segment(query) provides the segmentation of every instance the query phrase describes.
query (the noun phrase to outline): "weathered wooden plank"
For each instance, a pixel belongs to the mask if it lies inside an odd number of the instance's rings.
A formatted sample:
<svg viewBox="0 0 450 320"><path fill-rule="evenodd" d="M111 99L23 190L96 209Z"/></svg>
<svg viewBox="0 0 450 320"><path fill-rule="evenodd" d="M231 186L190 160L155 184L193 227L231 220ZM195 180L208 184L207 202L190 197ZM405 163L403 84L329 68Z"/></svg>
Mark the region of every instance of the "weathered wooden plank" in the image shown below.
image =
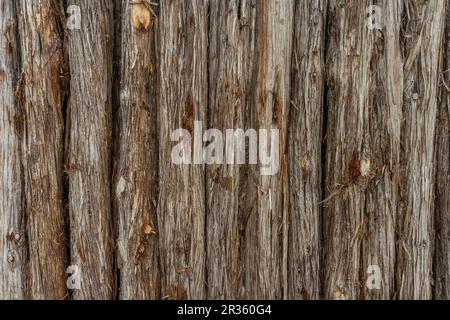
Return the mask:
<svg viewBox="0 0 450 320"><path fill-rule="evenodd" d="M289 216L288 299L318 299L320 294L321 219L321 203L322 193L321 189L322 177L322 127L324 92L324 81L325 25L327 0L305 1L295 1L295 22L292 67L293 76L289 122L289 143L288 148L290 209Z"/></svg>
<svg viewBox="0 0 450 320"><path fill-rule="evenodd" d="M252 8L252 1L232 1L211 0L210 4L209 47L209 128L219 129L224 135L228 129L244 129L247 116L249 90L252 68L252 38L255 28L255 12ZM240 262L241 230L240 218L242 211L241 197L242 181L245 177L242 166L236 164L210 165L207 170L207 251L208 299L235 299L239 297L239 276L242 270Z"/></svg>
<svg viewBox="0 0 450 320"><path fill-rule="evenodd" d="M250 168L248 190L245 200L248 206L244 215L244 221L245 239L243 245L243 259L244 272L242 284L244 298L253 299L275 299L285 297L287 290L287 201L287 169L285 155L287 124L287 112L290 101L290 74L294 21L294 1L289 0L281 1L262 0L256 2L256 38L253 75L250 102L251 119L248 126L256 130L267 130L268 136L266 141L259 139L260 147L265 143L269 153L279 146L279 155L275 155L274 159L278 160L279 167L273 166L273 172L269 172L266 165L259 164ZM279 130L279 141L271 142L271 129Z"/></svg>
<svg viewBox="0 0 450 320"><path fill-rule="evenodd" d="M329 11L329 44L327 60L328 109L328 122L326 168L326 194L324 216L325 233L324 238L324 294L326 299L388 299L394 295L395 275L395 221L397 214L402 97L402 64L399 40L401 1L380 1L374 10L372 1L331 1ZM369 276L367 272L371 266L376 266L373 271L381 271L381 290L366 285ZM379 10L380 16L372 16L375 10ZM373 18L379 21L368 20L368 13Z"/></svg>
<svg viewBox="0 0 450 320"><path fill-rule="evenodd" d="M81 276L81 288L73 293L74 299L110 299L115 297L113 266L113 246L110 189L111 167L111 135L112 129L111 90L113 27L112 11L113 5L111 0L92 1L88 0L70 0L67 5L78 5L81 11L81 29L68 31L68 49L70 65L70 97L67 129L69 133L68 158L67 170L69 177L69 195L71 263L79 268Z"/></svg>
<svg viewBox="0 0 450 320"><path fill-rule="evenodd" d="M66 243L64 210L62 201L63 191L63 138L64 124L62 100L61 79L63 67L62 40L58 32L55 2L48 0L19 0L18 5L18 28L19 32L22 70L18 85L18 98L23 112L21 121L23 166L25 189L27 231L29 258L27 275L28 297L34 299L61 299L67 295L66 280Z"/></svg>
<svg viewBox="0 0 450 320"><path fill-rule="evenodd" d="M25 272L26 262L25 221L24 217L22 175L20 144L20 129L17 123L20 111L14 97L15 87L18 74L18 62L16 58L18 53L17 42L17 20L15 0L0 0L0 169L0 290L0 300L21 299L25 298Z"/></svg>
<svg viewBox="0 0 450 320"><path fill-rule="evenodd" d="M447 8L444 53L444 59L445 63L443 67L444 72L442 81L445 81L445 85L441 83L441 99L439 107L439 115L436 150L437 158L437 185L436 196L437 200L435 228L436 226L436 250L434 259L435 263L434 298L442 300L450 300L450 187L450 93L449 81L450 77L449 71L450 67L450 23L449 8Z"/></svg>
<svg viewBox="0 0 450 320"><path fill-rule="evenodd" d="M203 165L174 165L171 160L172 148L177 144L171 141L171 136L174 130L185 129L189 131L192 137L191 146L202 144L201 137L196 137L197 143L193 143L194 135L194 121L202 121L206 127L206 114L208 91L207 57L208 35L208 12L209 0L175 0L161 2L159 32L158 100L159 120L159 181L160 189L158 213L162 282L162 296L177 299L201 299L206 297L205 255L205 171Z"/></svg>
<svg viewBox="0 0 450 320"><path fill-rule="evenodd" d="M119 128L117 166L114 182L115 197L115 209L118 221L117 256L120 275L120 299L159 299L160 279L158 264L158 247L156 213L158 174L157 106L156 101L156 64L155 31L157 21L143 4L134 5L128 0L121 0L121 9L120 84L120 107L118 113L118 124Z"/></svg>
<svg viewBox="0 0 450 320"><path fill-rule="evenodd" d="M447 1L433 0L428 2L418 1L405 2L406 18L405 27L402 35L405 48L404 81L404 97L402 135L402 162L401 205L398 221L399 237L397 249L397 290L399 299L432 299L433 270L435 195L435 138L438 109L438 97L441 68L441 59Z"/></svg>

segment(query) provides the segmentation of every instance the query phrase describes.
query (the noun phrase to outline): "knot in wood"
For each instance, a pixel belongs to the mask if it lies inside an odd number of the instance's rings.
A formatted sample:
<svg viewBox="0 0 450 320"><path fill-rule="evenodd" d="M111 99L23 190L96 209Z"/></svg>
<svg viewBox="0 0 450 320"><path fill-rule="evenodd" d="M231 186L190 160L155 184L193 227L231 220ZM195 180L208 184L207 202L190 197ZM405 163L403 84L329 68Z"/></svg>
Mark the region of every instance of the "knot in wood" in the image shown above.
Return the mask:
<svg viewBox="0 0 450 320"><path fill-rule="evenodd" d="M133 25L136 30L145 31L143 30L148 31L150 27L151 21L151 13L149 9L143 4L141 4L143 3L133 4L132 9Z"/></svg>

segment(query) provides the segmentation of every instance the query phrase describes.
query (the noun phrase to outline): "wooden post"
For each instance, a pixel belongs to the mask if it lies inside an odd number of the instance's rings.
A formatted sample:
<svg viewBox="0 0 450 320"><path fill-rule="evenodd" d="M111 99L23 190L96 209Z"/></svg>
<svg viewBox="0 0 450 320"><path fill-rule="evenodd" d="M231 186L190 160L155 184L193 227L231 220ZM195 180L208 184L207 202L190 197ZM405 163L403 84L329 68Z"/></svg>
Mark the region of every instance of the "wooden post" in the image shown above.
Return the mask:
<svg viewBox="0 0 450 320"><path fill-rule="evenodd" d="M19 107L15 100L14 94L18 73L18 62L16 58L19 52L17 46L17 25L16 4L15 0L0 0L0 137L0 256L0 300L21 299L25 298L25 287L26 247L25 220L23 202L23 173L21 163L20 132L21 134L20 113Z"/></svg>
<svg viewBox="0 0 450 320"><path fill-rule="evenodd" d="M324 294L326 299L390 299L395 295L395 225L398 201L399 168L403 73L399 38L401 1L381 1L375 5L370 1L350 1L341 6L339 1L330 1L327 60L328 112L326 170L326 194L324 216L325 231L324 236ZM377 277L371 280L370 276Z"/></svg>
<svg viewBox="0 0 450 320"><path fill-rule="evenodd" d="M433 291L433 258L435 243L434 221L435 217L435 149L439 86L441 79L441 68L442 48L445 25L445 18L447 5L446 1L433 0L426 3L419 1L405 2L408 18L402 35L405 46L404 77L404 92L402 138L402 166L403 172L400 191L401 197L398 225L399 238L397 245L397 290L399 299L431 299Z"/></svg>
<svg viewBox="0 0 450 320"><path fill-rule="evenodd" d="M253 42L255 27L255 14L251 7L251 1L231 1L211 0L210 4L209 57L209 128L221 130L225 139L227 129L241 129L245 131L248 116L249 88L252 70ZM241 221L245 204L241 202L245 186L244 166L235 164L220 164L208 166L207 171L207 246L208 298L213 299L235 299L239 297L239 278L242 272L241 260L242 256L241 248L244 244L242 237L242 225Z"/></svg>
<svg viewBox="0 0 450 320"><path fill-rule="evenodd" d="M156 90L157 81L155 35L158 21L144 5L133 5L127 0L121 0L122 14L120 52L120 105L117 117L119 130L118 142L117 167L114 176L114 198L118 224L117 255L120 278L120 298L125 300L134 299L159 299L160 277L158 262L158 234L156 218L156 206L158 199L158 146ZM145 23L134 23L141 15Z"/></svg>
<svg viewBox="0 0 450 320"><path fill-rule="evenodd" d="M69 30L68 50L70 63L70 97L67 128L69 136L67 172L69 176L69 196L71 264L77 267L81 275L81 288L73 293L74 299L111 299L115 297L115 289L113 263L113 240L110 190L111 186L111 155L112 113L111 106L112 86L111 82L112 70L113 23L112 15L113 9L111 0L92 1L88 0L72 0L67 4L79 6L81 13L81 30Z"/></svg>
<svg viewBox="0 0 450 320"><path fill-rule="evenodd" d="M18 83L17 93L22 112L22 158L25 189L26 215L29 258L28 262L27 279L28 297L32 299L62 299L67 296L66 279L66 267L67 269L65 222L63 202L63 141L64 123L61 79L63 75L63 63L62 40L58 30L58 18L55 14L60 9L53 6L55 2L48 0L19 0L18 5L18 26L20 42L21 72Z"/></svg>
<svg viewBox="0 0 450 320"><path fill-rule="evenodd" d="M288 158L289 162L289 193L290 205L289 216L288 299L318 299L320 295L320 286L321 234L322 230L321 221L322 181L322 133L324 90L325 25L327 1L323 0L311 1L300 1L296 1L294 39L292 59L292 69L293 79L290 105Z"/></svg>
<svg viewBox="0 0 450 320"><path fill-rule="evenodd" d="M445 43L443 47L444 58L443 75L441 86L441 99L439 107L439 112L436 153L437 155L437 195L436 220L435 224L436 228L436 237L435 268L436 271L434 283L434 299L446 300L450 299L450 201L450 105L449 71L450 67L450 18L447 11L446 23Z"/></svg>
<svg viewBox="0 0 450 320"><path fill-rule="evenodd" d="M194 122L201 121L206 127L206 116L208 92L207 58L208 34L208 12L209 0L174 0L172 1L162 1L160 10L158 88L159 120L159 183L160 189L158 213L162 282L162 296L174 299L202 299L206 297L205 250L205 173L204 166L200 164L178 165L172 163L172 148L178 143L170 141L174 130L187 129L192 137L192 155L194 155L194 138L201 141L202 137L194 137Z"/></svg>

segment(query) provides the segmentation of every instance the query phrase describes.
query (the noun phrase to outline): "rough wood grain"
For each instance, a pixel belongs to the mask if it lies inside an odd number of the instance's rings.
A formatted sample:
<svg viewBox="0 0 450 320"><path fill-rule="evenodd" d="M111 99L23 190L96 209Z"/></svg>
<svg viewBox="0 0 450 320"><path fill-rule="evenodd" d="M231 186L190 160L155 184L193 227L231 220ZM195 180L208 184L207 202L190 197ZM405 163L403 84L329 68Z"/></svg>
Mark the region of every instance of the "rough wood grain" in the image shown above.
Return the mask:
<svg viewBox="0 0 450 320"><path fill-rule="evenodd" d="M327 0L305 1L295 1L295 22L293 52L292 57L292 72L293 76L289 125L289 147L288 151L289 167L289 192L290 196L288 269L289 299L318 299L320 294L321 214L321 203L322 193L321 189L322 155L322 127L324 92L325 21L327 4Z"/></svg>
<svg viewBox="0 0 450 320"><path fill-rule="evenodd" d="M287 112L290 102L290 74L294 9L294 1L288 0L278 1L264 0L256 2L256 35L255 54L253 59L254 65L250 102L251 119L248 124L250 128L268 130L269 136L266 142L269 150L273 148L270 144L270 130L279 128L279 172L272 176L261 176L263 165L250 166L248 189L246 200L249 207L245 213L244 221L245 238L243 246L244 256L243 297L249 299L279 299L285 297L287 290L287 213L288 209L286 201L287 195L287 169L284 153L286 145L287 121Z"/></svg>
<svg viewBox="0 0 450 320"><path fill-rule="evenodd" d="M63 73L62 37L58 32L57 9L51 0L19 0L18 5L18 27L20 40L21 72L19 79L17 94L22 110L22 147L25 193L27 230L29 258L27 275L28 297L34 299L60 299L66 297L66 243L64 209L62 201L63 189L63 143L64 121L62 107L61 77Z"/></svg>
<svg viewBox="0 0 450 320"><path fill-rule="evenodd" d="M399 236L397 250L397 269L398 299L432 299L433 271L435 186L435 139L438 105L438 90L441 73L441 59L447 1L433 0L426 2L417 0L405 2L406 21L402 35L405 53L404 74L404 95L402 137L402 158L401 205L398 221Z"/></svg>
<svg viewBox="0 0 450 320"><path fill-rule="evenodd" d="M401 1L381 1L377 3L381 13L380 30L369 28L368 10L373 3L369 1L352 1L348 2L330 1L329 44L327 60L328 120L326 171L326 192L324 221L325 225L325 242L323 270L325 274L324 283L324 294L326 299L391 299L395 292L395 223L397 215L402 97L402 61L399 41ZM381 289L367 287L369 266L377 266L381 272Z"/></svg>
<svg viewBox="0 0 450 320"><path fill-rule="evenodd" d="M85 0L71 0L67 4L80 6L82 22L80 30L70 30L68 37L68 49L70 65L70 97L67 127L69 131L68 162L66 168L69 178L69 195L71 263L79 268L81 275L81 289L73 292L74 299L110 299L115 297L113 266L113 244L110 187L111 165L111 98L112 51L113 39L112 0L95 1Z"/></svg>
<svg viewBox="0 0 450 320"><path fill-rule="evenodd" d="M369 97L371 105L368 110L366 126L365 148L370 150L361 163L361 174L369 170L370 181L366 194L364 225L363 229L365 237L362 243L362 254L361 273L362 299L392 299L395 295L395 223L398 212L399 190L400 139L401 135L403 77L402 66L403 62L400 42L401 19L403 5L402 1L397 0L389 1L383 0L375 2L381 9L381 32L372 29L372 39L373 43L371 61L372 79L370 83ZM374 283L368 283L368 279L373 273L369 270L374 266L379 268L381 278L380 288L369 287Z"/></svg>
<svg viewBox="0 0 450 320"><path fill-rule="evenodd" d="M438 135L436 149L437 161L436 220L435 224L436 230L436 242L435 263L434 298L442 300L450 300L450 186L450 89L449 85L450 75L449 71L450 67L450 21L449 8L447 8L445 41L444 50L445 65L443 67L444 71L442 81L446 82L441 84L441 99L439 107Z"/></svg>
<svg viewBox="0 0 450 320"><path fill-rule="evenodd" d="M360 269L362 233L358 232L363 225L365 194L364 189L357 184L360 174L360 155L363 147L370 148L364 144L364 115L369 104L370 58L372 50L369 31L366 27L365 11L372 1L355 1L343 2L330 0L328 18L327 80L328 96L328 109L326 171L326 194L324 216L324 259L323 263L324 277L324 296L328 299L357 299L360 291L358 286Z"/></svg>
<svg viewBox="0 0 450 320"><path fill-rule="evenodd" d="M160 0L159 5L150 0L0 0L0 273L0 299L116 299L450 299L450 195L450 110L449 33L448 0ZM226 129L279 129L279 171L264 177L263 152L258 149L258 164L250 164L249 143L246 147L246 164L205 164L194 156L197 148L212 150L202 134L209 128L219 129L226 139ZM173 148L180 145L172 134L178 128L190 133L191 164L178 165L172 162ZM81 8L81 30L65 28L64 12L70 4ZM78 265L82 289L67 292L67 265ZM368 288L371 265L381 272L381 289ZM194 136L195 121L203 121L199 136Z"/></svg>
<svg viewBox="0 0 450 320"><path fill-rule="evenodd" d="M210 4L209 47L209 128L217 129L225 133L227 129L244 129L248 112L249 85L252 71L252 53L255 24L255 11L252 7L252 1L232 1L211 0ZM225 165L212 165L207 168L207 252L208 299L235 299L239 297L239 277L242 271L240 262L241 254L242 205L242 189L245 169L242 165L229 164Z"/></svg>
<svg viewBox="0 0 450 320"><path fill-rule="evenodd" d="M23 194L20 140L20 130L17 126L17 121L20 111L14 97L16 79L18 75L17 46L17 20L15 0L0 0L0 256L0 300L21 299L25 298L25 270L26 262L25 221L23 203Z"/></svg>
<svg viewBox="0 0 450 320"><path fill-rule="evenodd" d="M115 208L118 221L117 256L120 275L120 299L159 299L160 276L158 262L158 244L156 224L156 210L158 175L158 142L157 138L156 69L155 32L157 21L144 5L132 5L129 0L122 0L120 72L120 106L118 114L119 136L119 147L114 186ZM151 16L151 21L149 27L132 23L138 15Z"/></svg>
<svg viewBox="0 0 450 320"><path fill-rule="evenodd" d="M159 181L160 189L158 213L162 282L162 296L174 299L201 299L206 297L205 252L205 171L203 165L174 165L171 159L172 148L177 143L171 142L171 135L174 130L185 129L190 132L194 147L194 121L202 121L205 128L208 90L207 58L208 34L208 12L209 0L172 0L174 1L161 1L159 27L159 69L158 87L159 121L159 152L160 160ZM196 137L198 143L202 143L202 137Z"/></svg>

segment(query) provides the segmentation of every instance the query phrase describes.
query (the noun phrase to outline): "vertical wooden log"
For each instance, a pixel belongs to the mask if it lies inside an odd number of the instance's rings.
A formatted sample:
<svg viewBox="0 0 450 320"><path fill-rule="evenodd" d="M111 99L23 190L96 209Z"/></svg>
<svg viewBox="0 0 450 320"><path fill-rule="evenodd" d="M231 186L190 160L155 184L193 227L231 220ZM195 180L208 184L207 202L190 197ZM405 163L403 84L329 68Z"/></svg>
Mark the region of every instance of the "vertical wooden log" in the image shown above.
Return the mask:
<svg viewBox="0 0 450 320"><path fill-rule="evenodd" d="M445 41L444 52L445 63L443 69L446 72L442 75L446 85L441 85L441 99L439 113L436 159L437 163L437 187L436 228L436 237L435 268L436 272L434 281L435 285L435 293L434 298L442 300L446 300L450 299L450 187L450 93L450 89L449 85L450 75L449 71L450 67L450 16L447 8Z"/></svg>
<svg viewBox="0 0 450 320"><path fill-rule="evenodd" d="M324 271L324 294L326 299L389 299L394 295L395 263L395 225L398 197L401 111L402 105L402 65L399 38L401 1L379 1L374 8L372 1L352 1L344 3L332 0L330 4L329 43L327 62L328 105L329 109L328 120L326 174L326 193L324 217L325 230ZM375 276L381 276L381 291L376 282L367 286L370 274L366 272L376 272Z"/></svg>
<svg viewBox="0 0 450 320"><path fill-rule="evenodd" d="M289 161L289 189L290 197L288 275L289 290L288 299L318 299L320 294L321 215L321 178L322 164L321 160L323 103L324 95L324 71L326 0L306 1L295 1L295 24L292 62L293 78L291 97L292 103L290 108L288 157Z"/></svg>
<svg viewBox="0 0 450 320"><path fill-rule="evenodd" d="M369 83L369 106L364 124L365 137L364 138L365 154L360 162L360 170L362 175L369 173L370 181L366 193L364 219L360 277L361 295L362 299L381 299L386 300L395 298L395 245L396 235L395 224L398 213L400 168L400 151L403 93L403 64L401 51L400 36L403 2L399 0L381 0L373 3L381 10L381 17L375 17L376 9L366 11L371 18L381 20L374 22L380 25L381 30L371 29L372 48L370 62L371 79ZM380 284L374 277L380 276ZM373 21L368 20L369 25L373 26Z"/></svg>
<svg viewBox="0 0 450 320"><path fill-rule="evenodd" d="M110 299L114 297L113 256L112 222L110 197L111 119L111 86L113 30L112 9L112 0L91 1L87 0L71 0L67 4L80 6L81 14L81 29L69 31L69 41L68 45L71 77L70 86L71 91L68 116L70 122L68 126L69 134L68 168L69 182L69 200L72 265L77 266L81 275L81 289L74 291L74 299Z"/></svg>
<svg viewBox="0 0 450 320"><path fill-rule="evenodd" d="M245 223L244 264L245 272L243 280L244 297L250 299L279 299L285 296L287 289L287 213L288 209L284 192L288 193L287 186L287 169L284 155L286 144L286 138L287 128L286 124L288 107L290 103L290 71L291 63L294 8L294 0L280 1L263 0L256 2L256 37L251 104L252 120L248 123L256 130L267 130L267 140L259 138L260 147L265 143L269 153L275 149L277 143L279 148L278 167L273 166L274 172L264 172L265 165L260 164L251 167L250 180L248 185L247 204L254 204L248 209L244 218ZM279 130L278 142L271 142L271 129Z"/></svg>
<svg viewBox="0 0 450 320"><path fill-rule="evenodd" d="M445 12L447 5L446 1L432 0L427 2L419 1L413 1L405 2L407 16L403 36L405 56L404 73L405 77L404 92L404 121L402 133L402 142L403 154L402 158L403 174L401 188L402 203L398 221L399 225L399 238L397 250L397 269L398 299L432 299L434 237L435 177L435 137L438 107L438 90L441 73L440 63L442 52L442 41L444 33Z"/></svg>
<svg viewBox="0 0 450 320"><path fill-rule="evenodd" d="M26 261L25 224L23 202L22 171L21 163L19 118L20 112L14 96L17 73L17 20L15 0L0 0L0 256L0 300L21 299L25 298L25 271Z"/></svg>
<svg viewBox="0 0 450 320"><path fill-rule="evenodd" d="M210 4L209 59L209 128L219 129L225 134L228 129L245 129L248 99L249 81L251 77L252 65L251 42L254 31L255 16L251 6L251 1L232 1L211 0ZM240 165L234 164L221 164L208 166L207 171L207 259L208 285L208 299L235 299L239 297L239 276L242 270L240 262L241 230L240 217L241 208L240 201L242 180L244 175Z"/></svg>
<svg viewBox="0 0 450 320"><path fill-rule="evenodd" d="M364 185L360 183L362 151L367 150L372 146L364 144L364 120L367 120L367 111L369 103L370 63L372 48L369 31L366 26L366 11L370 4L371 0L342 2L335 0L330 0L327 61L328 113L326 173L326 194L324 216L325 231L324 242L324 294L326 299L357 299L360 295L359 281L362 234L365 198Z"/></svg>
<svg viewBox="0 0 450 320"><path fill-rule="evenodd" d="M160 43L160 60L158 84L160 160L160 190L158 215L162 279L162 296L177 299L201 299L206 297L205 254L205 177L204 166L196 164L178 165L172 163L172 148L176 146L176 142L172 142L171 136L174 130L185 129L189 131L192 141L188 141L194 155L195 146L202 145L202 134L194 138L194 121L201 121L206 126L207 91L208 79L207 75L208 17L208 0L175 0L161 2L159 39ZM183 148L187 156L187 148Z"/></svg>
<svg viewBox="0 0 450 320"><path fill-rule="evenodd" d="M156 224L156 211L158 172L157 111L156 98L156 81L155 20L150 11L142 4L133 5L129 0L122 0L121 50L120 69L120 106L118 115L119 127L118 167L115 176L115 205L118 222L117 258L120 275L120 299L159 299L160 276L158 268L158 244ZM141 24L139 17L143 19Z"/></svg>
<svg viewBox="0 0 450 320"><path fill-rule="evenodd" d="M27 234L29 246L28 279L29 297L33 299L62 299L67 295L66 280L66 241L64 211L62 202L63 188L63 142L64 120L63 116L60 80L63 68L62 41L58 33L56 13L58 9L53 7L53 1L45 0L19 0L18 5L18 15L22 71L18 85L18 98L22 108L22 147L27 225Z"/></svg>

